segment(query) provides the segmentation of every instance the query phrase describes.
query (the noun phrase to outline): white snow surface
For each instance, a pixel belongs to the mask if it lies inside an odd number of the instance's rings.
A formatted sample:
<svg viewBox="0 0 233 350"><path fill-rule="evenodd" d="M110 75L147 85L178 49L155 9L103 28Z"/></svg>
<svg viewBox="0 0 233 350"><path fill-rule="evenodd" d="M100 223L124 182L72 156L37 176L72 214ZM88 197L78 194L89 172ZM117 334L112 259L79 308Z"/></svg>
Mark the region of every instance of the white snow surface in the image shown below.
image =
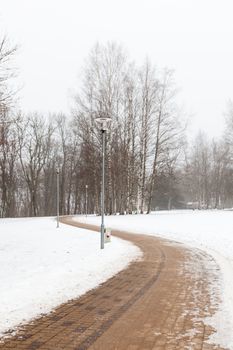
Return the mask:
<svg viewBox="0 0 233 350"><path fill-rule="evenodd" d="M187 244L192 247L198 248L203 250L214 257L220 268L219 291L220 292L221 304L218 310L213 317L207 319L206 322L214 327L217 331L210 339L209 341L228 349L233 349L233 210L211 210L207 211L191 210L175 210L173 211L158 211L154 212L149 215L127 215L105 216L105 224L110 227L133 232L159 236L179 242ZM100 217L90 216L88 217L76 217L75 220L86 222L100 224Z"/></svg>
<svg viewBox="0 0 233 350"><path fill-rule="evenodd" d="M111 243L106 244L104 250L100 250L100 235L94 232L61 224L57 229L55 220L51 218L33 218L29 219L0 219L0 336L3 336L5 332L42 314L47 313L60 304L79 296L103 282L127 266L131 261L141 257L142 253L137 247L127 242L114 237Z"/></svg>

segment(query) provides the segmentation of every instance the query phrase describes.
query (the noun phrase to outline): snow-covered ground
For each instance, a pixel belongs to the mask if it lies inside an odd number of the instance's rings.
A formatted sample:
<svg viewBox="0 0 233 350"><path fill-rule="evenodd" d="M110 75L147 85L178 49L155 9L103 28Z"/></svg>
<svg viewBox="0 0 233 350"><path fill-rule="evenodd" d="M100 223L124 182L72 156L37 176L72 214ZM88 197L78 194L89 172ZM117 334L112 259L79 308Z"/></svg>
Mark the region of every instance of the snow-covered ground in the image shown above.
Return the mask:
<svg viewBox="0 0 233 350"><path fill-rule="evenodd" d="M100 250L99 235L93 232L76 228L71 226L60 224L60 228L56 228L56 222L51 218L39 218L35 219L0 219L0 336L7 330L49 311L58 305L70 299L77 297L101 283L126 267L129 262L141 256L140 250L131 244L113 237L111 244L106 244L104 250Z"/></svg>
<svg viewBox="0 0 233 350"><path fill-rule="evenodd" d="M61 303L78 296L93 288L122 269L131 261L141 256L140 250L132 245L113 237L111 244L106 244L104 250L99 249L99 235L93 232L61 224L57 230L55 221L51 218L39 218L37 219L0 219L0 336L7 330L49 311ZM113 216L105 218L107 226L137 233L142 233L164 237L200 248L213 255L221 268L222 276L222 303L220 309L210 321L219 330L212 339L215 343L219 343L226 348L233 349L233 211L162 211L147 215ZM76 219L85 222L100 224L100 217L77 217Z"/></svg>
<svg viewBox="0 0 233 350"><path fill-rule="evenodd" d="M210 340L220 344L226 348L233 349L233 211L219 211L215 210L209 211L188 210L186 211L160 211L147 215L107 216L105 219L106 225L110 227L130 231L136 233L142 233L164 237L202 249L213 256L219 265L221 270L220 283L221 296L222 301L219 311L208 321L217 329L217 333ZM100 217L89 217L78 217L75 219L85 222L100 224Z"/></svg>

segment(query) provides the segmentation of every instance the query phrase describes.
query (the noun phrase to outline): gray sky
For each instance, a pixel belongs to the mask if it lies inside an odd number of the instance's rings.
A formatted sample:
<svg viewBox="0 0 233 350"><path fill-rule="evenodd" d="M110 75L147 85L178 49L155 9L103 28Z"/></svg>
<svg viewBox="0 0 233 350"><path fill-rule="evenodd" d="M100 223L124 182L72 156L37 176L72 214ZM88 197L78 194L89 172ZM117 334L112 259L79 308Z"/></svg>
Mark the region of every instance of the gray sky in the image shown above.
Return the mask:
<svg viewBox="0 0 233 350"><path fill-rule="evenodd" d="M204 130L211 136L218 136L223 129L224 123L223 113L226 109L226 102L233 97L233 4L232 0L96 0L0 0L0 32L7 34L12 42L20 46L16 61L20 74L18 79L23 88L20 94L20 103L23 110L28 111L38 110L43 112L48 111L52 112L69 111L71 91L80 83L79 76L85 58L96 41L103 43L114 40L122 44L127 49L130 58L141 64L147 55L155 65L161 68L165 66L174 69L177 84L180 89L179 100L184 107L186 112L192 115L192 128L189 130L195 132L200 128Z"/></svg>

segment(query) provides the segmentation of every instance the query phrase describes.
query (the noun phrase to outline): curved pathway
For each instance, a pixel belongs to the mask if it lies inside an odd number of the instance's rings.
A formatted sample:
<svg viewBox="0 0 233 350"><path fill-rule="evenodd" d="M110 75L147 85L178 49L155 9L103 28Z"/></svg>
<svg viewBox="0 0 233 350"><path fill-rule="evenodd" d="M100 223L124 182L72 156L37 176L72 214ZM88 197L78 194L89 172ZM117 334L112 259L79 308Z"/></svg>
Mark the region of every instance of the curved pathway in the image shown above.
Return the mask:
<svg viewBox="0 0 233 350"><path fill-rule="evenodd" d="M218 267L211 257L198 250L190 250L179 244L145 235L135 235L114 230L112 233L116 236L130 241L137 245L144 253L143 259L133 262L129 267L107 281L97 288L88 292L84 296L60 306L51 314L40 318L20 330L17 335L3 341L0 345L0 349L43 350L83 350L88 349L95 350L180 350L185 349L192 350L201 350L224 349L219 346L207 343L209 336L215 331L204 323L205 317L211 316L217 308L218 300L213 301L210 292L215 293L213 280L217 279ZM64 217L61 222L79 227L95 230L100 230L96 226L77 223L68 217Z"/></svg>

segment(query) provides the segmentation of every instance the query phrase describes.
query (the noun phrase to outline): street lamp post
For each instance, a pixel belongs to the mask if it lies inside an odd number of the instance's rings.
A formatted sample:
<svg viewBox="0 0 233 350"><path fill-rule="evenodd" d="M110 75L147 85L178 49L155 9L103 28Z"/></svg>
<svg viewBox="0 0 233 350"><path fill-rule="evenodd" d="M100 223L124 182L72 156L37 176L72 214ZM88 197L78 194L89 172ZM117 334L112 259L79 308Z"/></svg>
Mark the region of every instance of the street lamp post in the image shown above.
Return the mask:
<svg viewBox="0 0 233 350"><path fill-rule="evenodd" d="M60 203L59 196L59 168L56 169L57 179L57 228L59 228L59 201Z"/></svg>
<svg viewBox="0 0 233 350"><path fill-rule="evenodd" d="M106 136L106 132L108 123L111 121L111 118L104 117L95 118L97 119L95 120L100 124L100 128L102 136L102 180L101 199L101 243L100 248L103 249L104 249L104 238L105 228L104 221L105 201L105 152Z"/></svg>
<svg viewBox="0 0 233 350"><path fill-rule="evenodd" d="M86 211L85 209L86 212L86 218L87 216L87 210L88 198L88 194L87 189L88 191L88 187L87 183L85 187L86 189L86 198L85 202L86 206L85 204L86 208L85 207Z"/></svg>

